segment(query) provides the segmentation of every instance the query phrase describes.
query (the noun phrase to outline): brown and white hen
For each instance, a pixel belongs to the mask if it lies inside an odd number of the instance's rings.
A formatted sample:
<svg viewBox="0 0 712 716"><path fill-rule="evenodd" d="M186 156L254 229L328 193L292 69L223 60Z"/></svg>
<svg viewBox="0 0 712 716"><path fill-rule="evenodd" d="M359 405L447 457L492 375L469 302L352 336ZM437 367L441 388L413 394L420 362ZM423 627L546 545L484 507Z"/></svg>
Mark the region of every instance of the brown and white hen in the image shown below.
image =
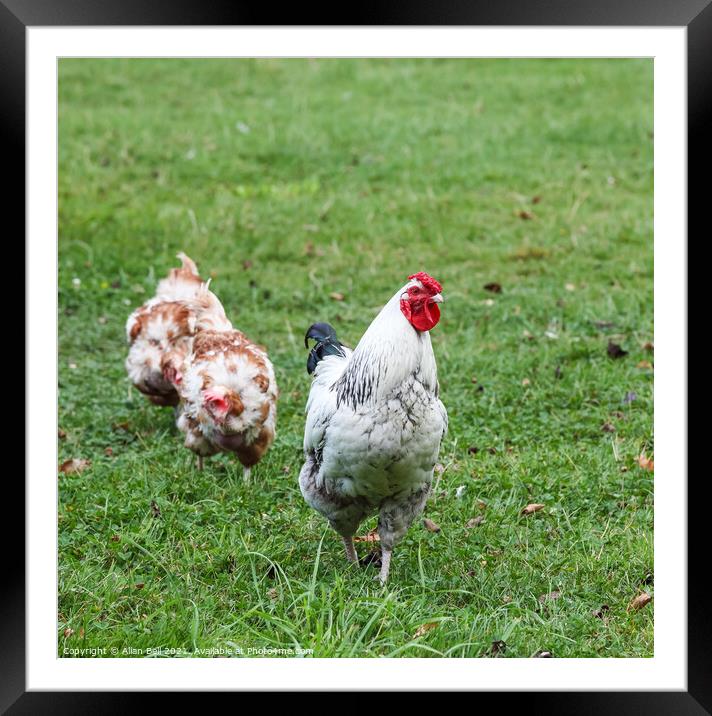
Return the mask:
<svg viewBox="0 0 712 716"><path fill-rule="evenodd" d="M244 480L249 482L251 468L262 458L274 439L276 420L276 405L278 393L273 367L264 348L254 343L238 330L219 331L206 330L198 332L193 341L192 350L182 366L182 380L177 386L181 401L178 411L177 426L185 435L185 445L198 455L198 467L202 468L203 457L222 452L234 453L243 466Z"/></svg>
<svg viewBox="0 0 712 716"><path fill-rule="evenodd" d="M196 332L203 329L228 330L232 328L219 301L199 275L196 264L183 253L178 253L182 266L171 270L166 278L159 282L155 296L133 312L129 317L126 326L126 335L130 347L125 366L131 383L154 404L161 406L178 406L179 398L176 388L182 378L180 367L190 352Z"/></svg>

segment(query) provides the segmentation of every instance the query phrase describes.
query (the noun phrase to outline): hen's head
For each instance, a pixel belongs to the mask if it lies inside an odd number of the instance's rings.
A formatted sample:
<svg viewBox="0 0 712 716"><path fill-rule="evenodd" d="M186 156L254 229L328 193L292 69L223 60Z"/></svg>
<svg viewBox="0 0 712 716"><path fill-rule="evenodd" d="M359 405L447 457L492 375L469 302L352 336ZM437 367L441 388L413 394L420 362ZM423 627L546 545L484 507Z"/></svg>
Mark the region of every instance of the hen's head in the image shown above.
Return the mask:
<svg viewBox="0 0 712 716"><path fill-rule="evenodd" d="M238 394L234 391L222 386L213 386L202 391L203 402L205 409L217 424L223 428L229 429L233 418L240 416L244 410L244 406Z"/></svg>
<svg viewBox="0 0 712 716"><path fill-rule="evenodd" d="M402 313L415 329L419 331L428 331L436 325L440 318L440 312L438 304L443 301L441 284L425 272L419 272L409 277L409 282L402 291L400 299L400 308Z"/></svg>

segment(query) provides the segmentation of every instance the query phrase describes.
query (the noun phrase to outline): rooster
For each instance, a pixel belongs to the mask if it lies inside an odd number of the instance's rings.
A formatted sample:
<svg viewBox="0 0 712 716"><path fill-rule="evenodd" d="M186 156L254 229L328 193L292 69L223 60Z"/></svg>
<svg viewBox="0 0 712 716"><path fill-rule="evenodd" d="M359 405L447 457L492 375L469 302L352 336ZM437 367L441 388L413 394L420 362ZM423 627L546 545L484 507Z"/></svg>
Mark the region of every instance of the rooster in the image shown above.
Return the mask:
<svg viewBox="0 0 712 716"><path fill-rule="evenodd" d="M219 301L199 275L196 264L183 253L178 253L182 266L171 270L168 276L159 282L155 296L131 314L126 325L127 340L130 346L125 366L132 384L154 404L161 406L178 406L179 398L175 385L181 381L180 366L190 352L194 335L198 330L207 329L228 330L232 328Z"/></svg>
<svg viewBox="0 0 712 716"><path fill-rule="evenodd" d="M177 426L185 435L185 446L197 454L199 470L203 468L203 458L221 452L233 452L243 466L244 482L249 482L251 469L262 457L274 440L276 420L276 404L278 393L273 367L264 348L252 342L238 330L200 330L193 339L192 350L181 367L182 380L175 385L182 401L178 409Z"/></svg>
<svg viewBox="0 0 712 716"><path fill-rule="evenodd" d="M300 489L307 503L327 518L332 528L341 535L349 562L359 562L352 538L362 520L378 512L378 530L382 551L380 582L387 582L393 549L425 507L442 440L447 428L447 413L440 399L435 360L429 332L440 319L441 285L424 271L409 277L409 282L397 291L379 313L353 351L342 345L330 324L316 323L306 332L305 347L310 339L317 341L308 356L307 371L314 376L308 399L304 443L305 461L299 476Z"/></svg>

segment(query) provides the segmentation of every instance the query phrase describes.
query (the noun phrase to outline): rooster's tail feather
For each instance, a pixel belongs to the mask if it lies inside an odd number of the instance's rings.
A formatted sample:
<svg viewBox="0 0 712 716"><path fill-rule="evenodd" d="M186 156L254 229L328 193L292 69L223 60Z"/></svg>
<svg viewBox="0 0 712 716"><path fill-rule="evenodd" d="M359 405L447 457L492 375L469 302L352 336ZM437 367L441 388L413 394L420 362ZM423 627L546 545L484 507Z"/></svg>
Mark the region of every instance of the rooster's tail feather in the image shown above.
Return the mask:
<svg viewBox="0 0 712 716"><path fill-rule="evenodd" d="M308 348L308 339L314 339L316 343L309 353L307 364L307 370L309 374L313 373L318 363L327 356L334 355L345 357L346 355L342 345L339 341L335 330L329 323L314 323L308 330L305 336L305 347Z"/></svg>

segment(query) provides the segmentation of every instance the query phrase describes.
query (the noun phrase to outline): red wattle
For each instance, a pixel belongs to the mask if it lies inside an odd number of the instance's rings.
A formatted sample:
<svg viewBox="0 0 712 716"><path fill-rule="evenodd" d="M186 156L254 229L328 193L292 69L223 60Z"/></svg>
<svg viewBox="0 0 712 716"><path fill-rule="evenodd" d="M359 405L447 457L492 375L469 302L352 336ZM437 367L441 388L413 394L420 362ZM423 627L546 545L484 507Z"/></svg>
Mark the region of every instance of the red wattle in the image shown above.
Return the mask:
<svg viewBox="0 0 712 716"><path fill-rule="evenodd" d="M414 313L412 309L411 302L407 300L401 300L400 305L401 311L414 328L420 331L429 331L440 321L440 309L436 303L424 303L416 308Z"/></svg>

